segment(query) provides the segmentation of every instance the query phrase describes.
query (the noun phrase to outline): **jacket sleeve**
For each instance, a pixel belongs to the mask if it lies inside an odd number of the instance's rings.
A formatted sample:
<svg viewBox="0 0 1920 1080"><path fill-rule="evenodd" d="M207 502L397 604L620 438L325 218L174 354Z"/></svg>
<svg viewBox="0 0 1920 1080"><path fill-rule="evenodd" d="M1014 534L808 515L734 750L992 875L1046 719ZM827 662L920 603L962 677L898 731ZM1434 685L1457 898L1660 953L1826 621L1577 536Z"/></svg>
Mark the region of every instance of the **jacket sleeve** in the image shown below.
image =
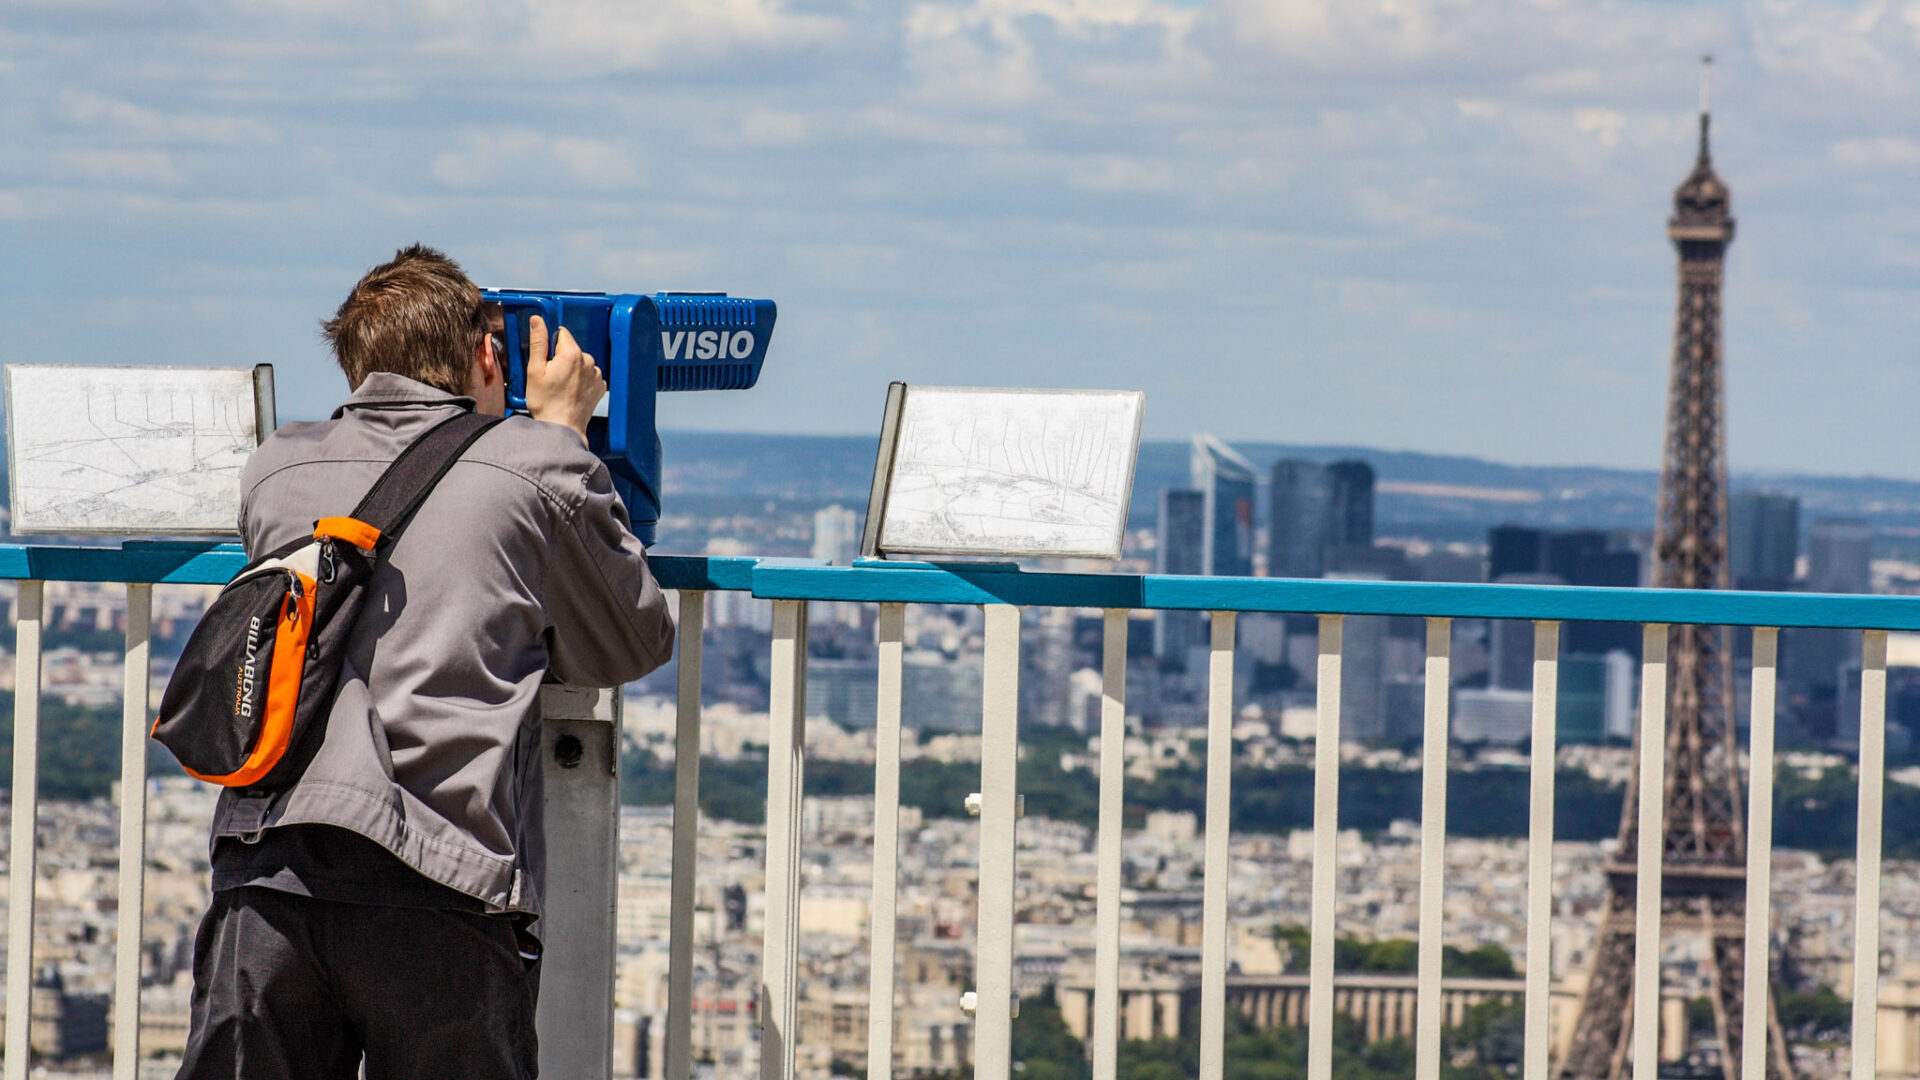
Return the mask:
<svg viewBox="0 0 1920 1080"><path fill-rule="evenodd" d="M631 532L628 514L613 489L605 466L597 461L584 478L585 498L575 513L556 530L552 569L545 599L550 626L549 661L552 673L563 681L583 686L610 687L638 679L672 658L675 633L664 596L649 569L643 546Z"/></svg>

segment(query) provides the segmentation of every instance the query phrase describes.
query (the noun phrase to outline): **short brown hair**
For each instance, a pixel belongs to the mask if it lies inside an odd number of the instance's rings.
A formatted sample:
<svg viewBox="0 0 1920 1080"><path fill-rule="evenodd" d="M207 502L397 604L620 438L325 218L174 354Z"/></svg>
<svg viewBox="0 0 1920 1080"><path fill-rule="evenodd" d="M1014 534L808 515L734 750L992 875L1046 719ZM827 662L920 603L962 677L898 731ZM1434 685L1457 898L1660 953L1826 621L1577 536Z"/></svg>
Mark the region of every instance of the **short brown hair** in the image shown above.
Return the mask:
<svg viewBox="0 0 1920 1080"><path fill-rule="evenodd" d="M479 290L454 261L435 249L416 244L398 251L392 260L370 270L362 277L330 320L322 320L322 331L350 385L356 391L369 374L378 371L399 374L453 394L467 393L473 357L486 331Z"/></svg>

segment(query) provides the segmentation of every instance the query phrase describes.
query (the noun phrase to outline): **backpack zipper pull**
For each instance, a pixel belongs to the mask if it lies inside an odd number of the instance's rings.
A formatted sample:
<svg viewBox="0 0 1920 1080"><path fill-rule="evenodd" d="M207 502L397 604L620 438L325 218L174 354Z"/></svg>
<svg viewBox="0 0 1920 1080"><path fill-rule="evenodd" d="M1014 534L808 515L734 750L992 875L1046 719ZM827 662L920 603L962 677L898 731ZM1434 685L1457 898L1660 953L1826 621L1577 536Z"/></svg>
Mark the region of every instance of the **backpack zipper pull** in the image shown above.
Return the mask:
<svg viewBox="0 0 1920 1080"><path fill-rule="evenodd" d="M330 537L322 541L320 556L320 581L324 583L332 583L336 575L333 541Z"/></svg>

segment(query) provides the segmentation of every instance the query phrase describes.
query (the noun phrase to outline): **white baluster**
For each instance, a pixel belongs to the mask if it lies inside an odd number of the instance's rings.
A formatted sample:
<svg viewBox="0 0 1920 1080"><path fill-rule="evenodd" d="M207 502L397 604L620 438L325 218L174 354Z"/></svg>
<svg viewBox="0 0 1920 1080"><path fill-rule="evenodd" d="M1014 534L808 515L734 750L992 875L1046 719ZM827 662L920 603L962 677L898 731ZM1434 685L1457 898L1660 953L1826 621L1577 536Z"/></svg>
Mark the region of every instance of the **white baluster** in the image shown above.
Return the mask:
<svg viewBox="0 0 1920 1080"><path fill-rule="evenodd" d="M1643 671L1639 749L1635 947L1632 1018L1632 1060L1635 1077L1656 1076L1659 1044L1660 972L1660 933L1664 832L1668 625L1646 624L1643 634Z"/></svg>
<svg viewBox="0 0 1920 1080"><path fill-rule="evenodd" d="M1751 686L1750 693L1747 885L1742 1032L1742 1077L1765 1078L1768 1030L1771 865L1778 628L1753 628Z"/></svg>
<svg viewBox="0 0 1920 1080"><path fill-rule="evenodd" d="M876 732L874 856L871 914L871 945L868 1056L868 1080L891 1080L893 1063L894 994L902 717L902 675L904 628L904 604L880 604L878 624L878 666Z"/></svg>
<svg viewBox="0 0 1920 1080"><path fill-rule="evenodd" d="M1856 895L1851 1080L1875 1080L1876 1070L1878 996L1880 967L1880 907L1885 756L1885 717L1888 634L1885 630L1866 630L1863 635L1860 733L1859 738L1859 783L1856 876Z"/></svg>
<svg viewBox="0 0 1920 1080"><path fill-rule="evenodd" d="M1422 797L1416 1027L1416 1080L1439 1080L1441 1067L1443 944L1443 915L1446 865L1445 844L1449 724L1451 618L1428 618L1424 691L1424 721L1422 755Z"/></svg>
<svg viewBox="0 0 1920 1080"><path fill-rule="evenodd" d="M1547 1080L1551 1045L1551 936L1553 839L1556 768L1558 659L1560 623L1550 621L1535 622L1535 649L1530 762L1530 803L1528 857L1528 896L1524 1051L1524 1080Z"/></svg>
<svg viewBox="0 0 1920 1080"><path fill-rule="evenodd" d="M1317 714L1314 783L1313 858L1310 930L1308 1080L1332 1080L1334 1005L1335 892L1337 881L1338 796L1340 757L1341 658L1343 615L1320 615L1317 681Z"/></svg>
<svg viewBox="0 0 1920 1080"><path fill-rule="evenodd" d="M798 956L801 822L805 748L806 603L800 600L774 600L771 656L769 761L768 765L766 903L761 1010L761 1080L793 1080L796 1064Z"/></svg>
<svg viewBox="0 0 1920 1080"><path fill-rule="evenodd" d="M146 758L149 733L150 634L153 586L145 583L127 584L127 615L123 677L122 767L120 793L118 910L116 934L113 1045L113 1080L137 1080L139 1034L142 918L144 903Z"/></svg>
<svg viewBox="0 0 1920 1080"><path fill-rule="evenodd" d="M1117 1072L1119 969L1122 872L1125 719L1128 612L1124 609L1107 609L1104 614L1103 669L1096 888L1096 944L1092 1026L1093 1080L1115 1080Z"/></svg>
<svg viewBox="0 0 1920 1080"><path fill-rule="evenodd" d="M44 582L20 581L17 594L16 666L10 830L6 1029L5 1034L5 1080L26 1080L29 1064L29 1011L33 974L32 955L36 861L35 828L37 813L37 764L41 666L41 636L44 601Z"/></svg>
<svg viewBox="0 0 1920 1080"><path fill-rule="evenodd" d="M1212 612L1209 669L1206 810L1204 853L1201 1012L1200 1019L1199 1080L1221 1080L1224 1074L1225 988L1228 946L1227 905L1230 830L1235 613L1231 611Z"/></svg>
<svg viewBox="0 0 1920 1080"><path fill-rule="evenodd" d="M692 1065L691 1035L699 818L699 786L701 749L703 637L706 592L698 590L681 590L678 595L676 728L675 737L675 787L672 837L667 1025L665 1035L665 1074L668 1080L689 1080Z"/></svg>

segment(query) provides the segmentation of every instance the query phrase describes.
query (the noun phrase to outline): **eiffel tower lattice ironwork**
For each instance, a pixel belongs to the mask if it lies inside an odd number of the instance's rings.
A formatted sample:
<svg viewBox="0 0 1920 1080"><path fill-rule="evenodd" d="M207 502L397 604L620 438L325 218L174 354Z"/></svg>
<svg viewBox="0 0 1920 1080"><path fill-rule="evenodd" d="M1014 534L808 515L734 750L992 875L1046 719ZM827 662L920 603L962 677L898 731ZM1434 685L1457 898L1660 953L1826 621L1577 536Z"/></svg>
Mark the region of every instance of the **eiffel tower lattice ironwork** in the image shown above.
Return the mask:
<svg viewBox="0 0 1920 1080"><path fill-rule="evenodd" d="M1739 1080L1742 1039L1746 872L1745 827L1736 761L1730 640L1727 628L1676 625L1669 636L1661 914L1663 930L1701 933L1706 939L1712 1003L1726 1080ZM1678 189L1668 231L1679 255L1679 289L1656 537L1656 585L1672 588L1728 588L1726 475L1720 318L1723 259L1734 232L1729 190L1712 169L1708 144L1709 116L1703 88L1698 155L1692 171ZM1631 1074L1638 794L1636 781L1628 790L1618 856L1608 868L1610 890L1573 1039L1558 1073L1563 1080L1618 1080ZM1792 1080L1792 1070L1776 1011L1768 1001L1768 1080Z"/></svg>

